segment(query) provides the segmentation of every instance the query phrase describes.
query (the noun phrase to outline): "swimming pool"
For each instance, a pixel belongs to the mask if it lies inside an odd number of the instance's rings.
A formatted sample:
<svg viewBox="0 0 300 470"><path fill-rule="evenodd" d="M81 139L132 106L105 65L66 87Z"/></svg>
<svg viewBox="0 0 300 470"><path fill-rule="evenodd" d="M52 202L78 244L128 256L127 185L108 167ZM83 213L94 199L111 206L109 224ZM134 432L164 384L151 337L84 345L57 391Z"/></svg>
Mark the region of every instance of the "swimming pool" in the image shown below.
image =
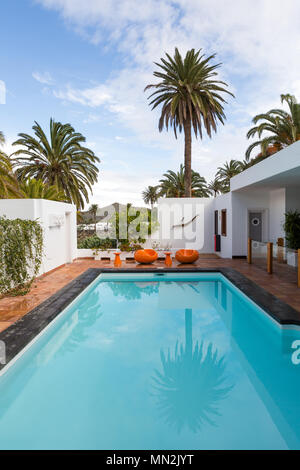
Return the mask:
<svg viewBox="0 0 300 470"><path fill-rule="evenodd" d="M62 313L42 332L28 348L5 368L0 377L0 449L282 449L300 449L300 371L296 346L300 338L300 329L290 327L282 328L219 273L171 273L160 275L154 273L106 274L101 275Z"/></svg>

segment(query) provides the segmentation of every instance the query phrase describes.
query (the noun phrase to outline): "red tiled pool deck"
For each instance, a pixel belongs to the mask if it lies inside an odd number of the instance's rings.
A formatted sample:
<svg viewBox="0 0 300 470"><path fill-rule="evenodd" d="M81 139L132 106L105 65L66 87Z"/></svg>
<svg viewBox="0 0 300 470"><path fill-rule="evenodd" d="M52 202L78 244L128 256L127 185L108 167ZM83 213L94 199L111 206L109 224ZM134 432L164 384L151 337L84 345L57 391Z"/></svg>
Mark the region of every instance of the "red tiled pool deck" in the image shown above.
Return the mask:
<svg viewBox="0 0 300 470"><path fill-rule="evenodd" d="M0 300L0 332L4 330L52 295L88 269L90 268L113 267L113 263L108 261L96 261L92 259L79 259L70 264L66 265L37 279L34 283L29 293L21 297L5 297ZM246 260L236 259L221 259L213 255L202 255L194 266L205 268L232 267L269 292L293 307L300 312L300 290L297 286L296 272L292 268L275 266L274 272L271 276L263 269L256 265L249 265ZM145 268L145 265L138 265L134 262L123 262L122 267L130 269L138 267ZM158 260L149 267L164 267L164 261ZM179 265L182 267L190 267L193 265ZM174 261L173 266L178 266L178 262Z"/></svg>

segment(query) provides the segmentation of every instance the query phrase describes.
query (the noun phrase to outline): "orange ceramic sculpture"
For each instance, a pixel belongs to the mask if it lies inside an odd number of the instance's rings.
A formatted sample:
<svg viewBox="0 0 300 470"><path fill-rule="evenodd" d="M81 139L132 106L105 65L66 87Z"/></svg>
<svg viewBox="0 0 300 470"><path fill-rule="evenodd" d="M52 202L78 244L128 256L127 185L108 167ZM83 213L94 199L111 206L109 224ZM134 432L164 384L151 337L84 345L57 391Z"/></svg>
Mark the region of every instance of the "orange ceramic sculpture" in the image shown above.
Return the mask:
<svg viewBox="0 0 300 470"><path fill-rule="evenodd" d="M117 252L115 254L114 266L117 267L117 268L122 266L122 262L120 258L120 254L121 253Z"/></svg>
<svg viewBox="0 0 300 470"><path fill-rule="evenodd" d="M165 260L165 264L167 267L171 267L172 265L172 261L171 254L173 253L169 252L165 252L166 257Z"/></svg>
<svg viewBox="0 0 300 470"><path fill-rule="evenodd" d="M141 264L150 264L157 260L158 256L158 254L155 250L151 249L146 249L144 250L137 250L134 255L136 261Z"/></svg>
<svg viewBox="0 0 300 470"><path fill-rule="evenodd" d="M199 257L199 254L197 250L189 250L183 249L178 251L177 250L175 257L178 262L184 264L190 263L194 263Z"/></svg>

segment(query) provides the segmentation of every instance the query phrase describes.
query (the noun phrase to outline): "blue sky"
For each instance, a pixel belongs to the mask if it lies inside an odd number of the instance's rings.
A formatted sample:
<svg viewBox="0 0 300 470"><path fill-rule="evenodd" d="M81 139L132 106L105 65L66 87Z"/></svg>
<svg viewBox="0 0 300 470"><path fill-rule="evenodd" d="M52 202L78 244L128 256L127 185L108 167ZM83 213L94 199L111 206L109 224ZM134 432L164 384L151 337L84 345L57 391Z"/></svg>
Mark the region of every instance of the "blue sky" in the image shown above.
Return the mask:
<svg viewBox="0 0 300 470"><path fill-rule="evenodd" d="M141 203L141 192L148 184L155 184L167 169L177 170L183 159L183 138L176 140L171 132L159 134L157 127L158 113L151 112L143 90L145 85L152 82L153 62L158 60L166 51L172 53L176 45L183 53L190 48L202 48L206 54L217 52L217 61L223 63L220 73L235 94L236 99L229 99L226 108L227 122L212 139L193 141L193 167L210 181L219 165L232 158L243 159L247 144L245 135L250 126L253 115L280 106L280 93L292 92L300 98L299 56L300 48L300 3L296 0L286 0L282 9L282 0L256 0L254 9L252 0L219 2L221 0L143 0L10 0L1 3L0 56L0 81L6 86L6 103L0 105L0 128L6 135L8 153L18 132L30 132L35 119L47 129L50 117L63 122L71 122L76 129L86 136L88 144L101 159L99 181L90 200L102 206L115 201Z"/></svg>

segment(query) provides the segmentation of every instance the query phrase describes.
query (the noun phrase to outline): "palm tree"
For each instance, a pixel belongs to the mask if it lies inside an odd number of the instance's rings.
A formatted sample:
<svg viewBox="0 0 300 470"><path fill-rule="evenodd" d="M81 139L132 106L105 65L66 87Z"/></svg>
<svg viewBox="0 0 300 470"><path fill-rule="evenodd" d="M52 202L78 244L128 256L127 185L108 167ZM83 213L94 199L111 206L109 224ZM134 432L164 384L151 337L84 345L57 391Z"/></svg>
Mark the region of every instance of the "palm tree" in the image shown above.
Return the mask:
<svg viewBox="0 0 300 470"><path fill-rule="evenodd" d="M99 206L96 204L92 204L89 209L89 211L92 216L93 221L95 228L95 234L97 231L97 213Z"/></svg>
<svg viewBox="0 0 300 470"><path fill-rule="evenodd" d="M169 124L172 128L177 139L177 130L184 131L185 139L184 164L185 170L185 197L191 197L192 172L191 165L192 135L192 127L196 138L202 138L204 128L210 138L213 130L216 133L218 120L224 125L225 116L223 105L225 101L221 94L227 93L233 96L226 88L227 84L214 78L217 74L216 70L221 64L212 65L211 61L215 58L215 54L206 58L201 53L201 49L196 52L192 49L188 51L183 59L176 47L173 59L169 54L166 54L167 60L161 57L161 63L154 63L160 68L152 74L161 80L158 84L149 84L144 90L152 88L156 89L148 98L153 109L162 104L161 115L159 121L159 131L162 131L165 126L168 131Z"/></svg>
<svg viewBox="0 0 300 470"><path fill-rule="evenodd" d="M178 198L184 197L185 191L185 185L186 181L185 176L184 166L180 164L180 169L177 173L171 170L169 170L164 174L162 179L160 180L161 194L169 198L173 197ZM191 175L191 197L209 197L209 191L206 185L206 180L199 173L192 170Z"/></svg>
<svg viewBox="0 0 300 470"><path fill-rule="evenodd" d="M148 186L142 193L143 201L144 199L145 204L151 204L151 208L152 210L155 203L158 199L160 194L159 191L159 186Z"/></svg>
<svg viewBox="0 0 300 470"><path fill-rule="evenodd" d="M210 193L215 197L219 194L223 192L224 188L222 182L218 179L216 178L212 181L211 181L207 187Z"/></svg>
<svg viewBox="0 0 300 470"><path fill-rule="evenodd" d="M248 131L247 136L248 139L258 135L259 140L251 144L246 151L246 159L249 160L251 152L259 145L261 149L261 157L265 158L273 154L299 140L300 140L300 106L295 97L289 94L281 95L281 103L287 103L289 109L289 113L282 109L272 109L266 113L257 115L252 119L255 126ZM268 133L266 137L261 138L264 132Z"/></svg>
<svg viewBox="0 0 300 470"><path fill-rule="evenodd" d="M242 172L253 166L258 163L264 159L261 154L260 154L256 156L256 157L249 160L245 159L241 161L237 161L240 168L241 173Z"/></svg>
<svg viewBox="0 0 300 470"><path fill-rule="evenodd" d="M205 345L203 341L199 344L197 341L193 349L192 326L192 309L185 309L185 346L176 344L174 357L172 357L169 349L167 357L161 349L162 374L157 369L153 378L157 401L160 412L166 423L175 427L179 433L186 425L196 434L206 422L214 426L215 424L211 416L220 416L217 406L228 394L232 389L233 385L225 385L225 357L218 357L218 351L213 349L212 343Z"/></svg>
<svg viewBox="0 0 300 470"><path fill-rule="evenodd" d="M47 137L40 125L36 121L33 127L35 137L23 133L19 134L20 139L12 144L24 147L24 149L20 149L13 154L17 156L21 154L21 157L15 159L17 177L21 181L28 178L34 178L42 181L46 184L57 187L59 192L63 191L67 201L72 202L80 209L84 206L84 201L89 202L88 191L92 191L92 186L97 180L99 171L96 165L99 160L92 151L82 145L86 139L79 133L75 132L74 128L69 124L62 124L51 119L50 122L50 141Z"/></svg>
<svg viewBox="0 0 300 470"><path fill-rule="evenodd" d="M223 166L224 167L218 167L218 170L216 174L216 178L222 183L224 190L224 192L228 192L230 189L230 179L243 171L241 169L240 162L232 159L230 162L226 162Z"/></svg>
<svg viewBox="0 0 300 470"><path fill-rule="evenodd" d="M14 198L18 198L22 197L18 186L18 182L12 170L11 162L8 156L4 152L0 151L0 199Z"/></svg>
<svg viewBox="0 0 300 470"><path fill-rule="evenodd" d="M65 201L65 196L63 192L59 192L56 186L50 186L46 184L41 180L37 180L33 178L20 183L20 188L25 198L36 199L44 199L56 201Z"/></svg>
<svg viewBox="0 0 300 470"><path fill-rule="evenodd" d="M21 195L18 187L18 183L13 172L12 168L12 164L10 159L0 148L0 199L7 198L17 198L21 197ZM5 138L3 132L0 131L0 145L3 145L5 142Z"/></svg>

